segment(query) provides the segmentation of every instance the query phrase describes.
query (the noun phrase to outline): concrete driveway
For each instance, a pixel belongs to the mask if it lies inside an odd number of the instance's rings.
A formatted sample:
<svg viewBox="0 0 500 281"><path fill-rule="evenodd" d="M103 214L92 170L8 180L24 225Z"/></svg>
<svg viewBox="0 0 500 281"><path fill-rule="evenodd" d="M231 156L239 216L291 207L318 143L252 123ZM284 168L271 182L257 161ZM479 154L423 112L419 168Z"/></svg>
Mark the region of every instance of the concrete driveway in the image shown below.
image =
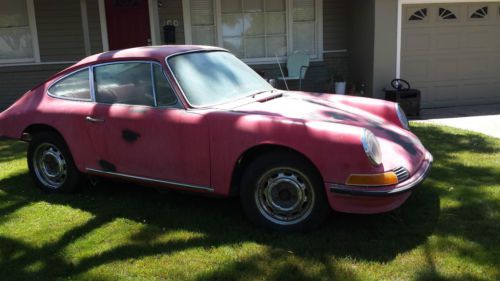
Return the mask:
<svg viewBox="0 0 500 281"><path fill-rule="evenodd" d="M439 124L449 126L481 133L498 138L500 138L500 104L494 104L492 105L468 106L447 108L429 109L425 109L421 111L421 117L412 121Z"/></svg>

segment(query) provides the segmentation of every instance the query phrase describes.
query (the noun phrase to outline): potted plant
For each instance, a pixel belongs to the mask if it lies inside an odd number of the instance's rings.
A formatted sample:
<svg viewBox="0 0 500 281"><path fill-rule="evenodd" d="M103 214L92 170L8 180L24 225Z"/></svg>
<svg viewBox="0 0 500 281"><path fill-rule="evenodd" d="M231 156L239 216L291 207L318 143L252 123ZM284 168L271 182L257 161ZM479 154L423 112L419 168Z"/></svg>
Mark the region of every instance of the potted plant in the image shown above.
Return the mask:
<svg viewBox="0 0 500 281"><path fill-rule="evenodd" d="M335 93L344 95L346 91L346 81L342 75L343 74L337 73L335 73L333 77L334 85L335 89Z"/></svg>

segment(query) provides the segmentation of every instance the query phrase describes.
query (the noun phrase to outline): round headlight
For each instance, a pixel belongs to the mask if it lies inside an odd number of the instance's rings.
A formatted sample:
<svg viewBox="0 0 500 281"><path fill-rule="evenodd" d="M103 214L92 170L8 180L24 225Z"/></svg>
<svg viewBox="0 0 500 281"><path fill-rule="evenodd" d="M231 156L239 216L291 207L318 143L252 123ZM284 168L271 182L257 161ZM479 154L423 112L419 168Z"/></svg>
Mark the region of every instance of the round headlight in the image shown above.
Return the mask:
<svg viewBox="0 0 500 281"><path fill-rule="evenodd" d="M409 125L409 124L408 120L404 111L399 105L397 102L396 105L395 103L397 115L402 126L404 128L407 130L410 130Z"/></svg>
<svg viewBox="0 0 500 281"><path fill-rule="evenodd" d="M382 157L381 152L380 145L377 139L374 134L370 131L366 129L363 132L361 140L363 147L364 150L371 163L376 166L379 166L382 162Z"/></svg>

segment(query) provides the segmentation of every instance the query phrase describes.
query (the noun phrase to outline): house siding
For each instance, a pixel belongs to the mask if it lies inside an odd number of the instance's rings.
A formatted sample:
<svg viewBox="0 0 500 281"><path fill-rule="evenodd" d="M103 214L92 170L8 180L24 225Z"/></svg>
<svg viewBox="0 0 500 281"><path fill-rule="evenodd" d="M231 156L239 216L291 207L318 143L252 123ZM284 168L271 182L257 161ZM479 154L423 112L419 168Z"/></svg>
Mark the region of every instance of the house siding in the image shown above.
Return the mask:
<svg viewBox="0 0 500 281"><path fill-rule="evenodd" d="M14 102L23 94L38 84L44 81L54 74L70 65L53 64L55 65L40 65L20 66L0 67L0 111L5 109L11 105Z"/></svg>
<svg viewBox="0 0 500 281"><path fill-rule="evenodd" d="M75 61L80 59L85 56L85 50L83 37L83 33L80 4L79 0L67 0L63 1L53 0L39 0L35 2L35 10L38 34L41 60L43 62L66 61Z"/></svg>
<svg viewBox="0 0 500 281"><path fill-rule="evenodd" d="M352 80L365 85L365 96L373 96L374 45L374 14L375 0L358 0L349 2L349 22L348 26L349 40L349 48L351 56L350 63L351 76Z"/></svg>
<svg viewBox="0 0 500 281"><path fill-rule="evenodd" d="M85 56L85 52L80 5L79 0L36 0L35 9L41 59L42 63L51 62L77 61ZM312 62L303 84L303 90L319 92L331 92L329 86L332 73L342 73L349 81L349 52L330 52L349 49L348 22L349 0L324 0L323 7L323 42L325 52L323 61ZM68 64L40 64L42 65L18 66L0 66L0 110L5 109L21 95L35 85L68 66ZM162 1L163 6L158 8L161 37L161 43L165 42L162 30L164 25L177 23L176 30L176 44L185 44L182 0L170 0ZM102 51L101 26L97 0L87 0L87 8L91 53L98 53ZM276 78L280 76L280 71L276 64L263 64L261 65L250 65L254 70L265 72L265 78ZM294 82L289 84L291 89L298 89L298 84Z"/></svg>
<svg viewBox="0 0 500 281"><path fill-rule="evenodd" d="M85 52L80 4L80 0L67 0L63 1L53 0L37 0L35 3L35 12L40 52L40 58L43 63L52 62L56 62L77 61L85 57ZM0 66L0 110L4 110L16 100L24 93L36 85L44 81L55 73L69 66L69 64L47 64L14 66ZM99 52L102 48L100 41L100 37L96 38L96 34L100 35L100 26L94 24L96 16L98 22L97 0L87 0L89 16L89 25L91 41L91 46L98 46L92 52Z"/></svg>

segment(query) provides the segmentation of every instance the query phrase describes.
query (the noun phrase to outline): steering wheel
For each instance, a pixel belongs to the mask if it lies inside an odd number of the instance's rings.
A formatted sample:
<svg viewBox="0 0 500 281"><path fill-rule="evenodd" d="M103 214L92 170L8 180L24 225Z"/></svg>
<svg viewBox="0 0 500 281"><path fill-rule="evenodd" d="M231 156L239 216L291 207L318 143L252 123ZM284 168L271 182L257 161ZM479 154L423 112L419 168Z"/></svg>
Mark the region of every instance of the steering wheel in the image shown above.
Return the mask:
<svg viewBox="0 0 500 281"><path fill-rule="evenodd" d="M409 90L411 87L409 82L403 79L394 79L393 81L392 79L391 86L396 90Z"/></svg>

